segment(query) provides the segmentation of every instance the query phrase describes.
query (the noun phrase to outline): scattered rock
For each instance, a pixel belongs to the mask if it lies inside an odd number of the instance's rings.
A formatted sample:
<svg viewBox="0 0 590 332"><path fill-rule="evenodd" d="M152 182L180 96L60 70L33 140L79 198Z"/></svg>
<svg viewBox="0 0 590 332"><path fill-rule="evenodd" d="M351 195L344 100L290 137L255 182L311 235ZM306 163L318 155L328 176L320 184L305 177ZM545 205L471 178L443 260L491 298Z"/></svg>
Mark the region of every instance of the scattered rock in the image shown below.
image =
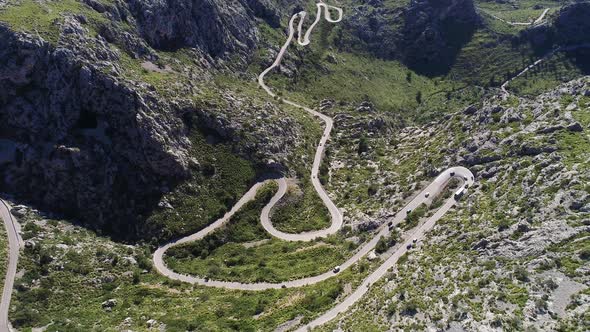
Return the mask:
<svg viewBox="0 0 590 332"><path fill-rule="evenodd" d="M572 132L582 132L584 130L582 126L579 122L576 122L567 126L567 129Z"/></svg>
<svg viewBox="0 0 590 332"><path fill-rule="evenodd" d="M530 224L527 222L519 222L517 225L517 231L521 233L525 233L529 231L530 231Z"/></svg>
<svg viewBox="0 0 590 332"><path fill-rule="evenodd" d="M158 321L154 319L151 319L147 321L146 324L148 328L152 328L156 327L156 326L158 323Z"/></svg>
<svg viewBox="0 0 590 332"><path fill-rule="evenodd" d="M18 218L21 218L25 216L27 211L26 207L22 206L14 206L10 211L10 213L14 216Z"/></svg>
<svg viewBox="0 0 590 332"><path fill-rule="evenodd" d="M103 302L102 303L102 308L108 311L111 311L117 304L117 300L115 299L110 299Z"/></svg>
<svg viewBox="0 0 590 332"><path fill-rule="evenodd" d="M363 101L356 109L356 111L360 113L366 112L371 113L375 111L372 103L367 101Z"/></svg>
<svg viewBox="0 0 590 332"><path fill-rule="evenodd" d="M463 113L467 115L473 115L479 110L473 105L471 105L464 109Z"/></svg>
<svg viewBox="0 0 590 332"><path fill-rule="evenodd" d="M522 114L518 113L514 108L510 108L505 110L505 111L502 115L500 122L505 124L514 122L518 122L522 120L523 119Z"/></svg>

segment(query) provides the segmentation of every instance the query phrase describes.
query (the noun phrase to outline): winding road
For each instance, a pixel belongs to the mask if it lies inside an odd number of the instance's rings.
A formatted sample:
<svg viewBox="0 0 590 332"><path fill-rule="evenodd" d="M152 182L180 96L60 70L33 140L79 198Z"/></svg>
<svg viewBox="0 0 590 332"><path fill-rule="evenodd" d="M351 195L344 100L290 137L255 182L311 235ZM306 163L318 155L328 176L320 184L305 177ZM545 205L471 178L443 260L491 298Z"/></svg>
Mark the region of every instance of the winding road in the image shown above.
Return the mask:
<svg viewBox="0 0 590 332"><path fill-rule="evenodd" d="M268 219L263 218L263 225L268 232L277 237L289 241L310 241L316 238L325 237L335 233L342 227L343 221L343 217L340 211L330 198L321 184L319 177L319 170L324 154L326 144L333 128L333 119L324 114L286 99L280 98L281 101L287 104L303 110L312 115L322 120L325 124L325 128L323 134L317 147L312 167L311 180L314 188L326 207L329 211L331 216L331 226L326 229L313 232L308 232L297 234L290 234L278 231L272 225ZM279 98L265 83L264 79L267 74L276 68L279 67L286 52L294 39L295 33L295 21L299 19L298 30L298 43L302 46L309 45L311 33L320 21L322 16L323 10L325 20L331 23L336 23L341 21L343 17L343 13L342 9L321 2L317 4L317 12L316 19L303 35L303 25L306 16L306 12L300 12L292 16L289 23L289 32L287 40L280 50L273 64L266 69L259 75L258 80L259 85L272 97ZM336 10L338 14L338 19L333 19L330 13L330 9Z"/></svg>
<svg viewBox="0 0 590 332"><path fill-rule="evenodd" d="M287 241L310 241L336 233L343 227L343 215L331 199L321 184L318 176L326 144L333 128L333 118L314 110L278 96L264 82L264 77L279 66L285 54L295 38L295 25L298 18L297 31L298 35L297 42L302 46L309 45L311 33L323 17L327 22L334 23L340 22L343 17L343 9L320 2L316 4L317 8L317 17L304 34L302 29L307 12L300 12L293 15L289 22L288 38L280 50L274 62L259 75L258 83L271 97L279 99L284 103L303 110L324 122L325 128L317 148L312 168L311 177L314 188L331 215L331 226L323 230L293 234L279 231L272 224L270 217L272 209L287 193L287 183L284 177L270 179L256 183L236 204L232 209L221 218L199 232L166 244L157 249L153 257L154 265L158 272L165 276L175 280L206 286L238 290L260 291L269 289L294 288L315 284L333 277L340 273L331 271L311 277L277 283L246 283L211 280L201 277L177 273L169 269L164 262L164 255L169 248L182 244L199 240L223 226L231 219L234 214L248 202L254 199L258 190L268 181L276 181L279 187L277 192L263 209L260 216L261 224L268 233L277 238ZM420 241L443 215L456 204L455 198L451 197L428 220L406 237L405 242L397 247L381 266L367 277L359 288L330 310L300 329L301 331L324 324L349 308L363 297L369 286L384 276L387 271L397 263L398 259L408 251L407 245L411 244L415 238ZM434 181L412 200L391 221L395 227L403 222L407 216L408 210L414 210L422 204L430 202L441 193L451 178L456 177L468 188L474 183L474 175L465 167L453 167L441 173ZM390 233L389 226L385 222L378 230L377 235L358 249L353 256L340 265L340 271L350 268L375 248L380 239ZM331 10L335 10L338 15L336 19L332 17Z"/></svg>
<svg viewBox="0 0 590 332"><path fill-rule="evenodd" d="M283 177L277 180L268 180L256 183L238 202L226 215L202 230L189 236L169 243L157 249L153 258L154 265L158 272L169 278L193 284L227 289L260 291L269 289L294 288L311 285L328 279L337 275L331 271L311 277L278 283L263 282L259 283L246 283L211 280L201 277L177 273L167 267L163 258L166 251L171 247L190 242L199 240L226 224L236 212L248 202L254 199L258 190L269 181L278 181L279 189L272 199L263 209L261 216L261 223L268 219L268 214L274 205L286 191L286 182ZM453 176L461 180L468 186L473 184L473 174L467 169L463 167L453 167L440 174L434 181L412 200L392 219L393 225L398 225L405 220L408 210L414 210L422 204L430 202L443 190L448 182ZM380 238L389 235L390 231L386 223L383 224L374 238L365 244L351 257L340 265L342 271L352 266L376 247ZM439 219L457 202L452 196L446 202L425 225L432 223L430 227L423 226L410 235L407 239L421 238L423 234L434 226L435 222ZM399 253L400 257L407 250L404 245L395 252L394 256ZM367 279L375 278L379 279L376 274L371 276Z"/></svg>
<svg viewBox="0 0 590 332"><path fill-rule="evenodd" d="M160 247L155 251L153 258L154 265L158 272L169 278L193 284L229 289L259 291L269 289L301 287L318 283L333 277L354 265L375 248L381 238L389 235L390 229L386 223L381 226L375 236L356 251L354 255L340 265L340 271L336 272L330 271L316 276L278 283L246 283L218 281L177 273L169 269L164 262L164 255L169 248L185 243L199 240L223 226L248 202L254 199L258 190L266 183L274 180L280 187L268 204L263 208L260 218L264 229L273 236L286 241L309 241L336 233L343 227L343 215L322 186L319 179L319 170L324 154L326 144L329 139L334 124L332 118L315 110L285 99L280 98L285 103L303 110L325 123L325 129L317 147L311 173L312 185L331 214L331 226L323 230L293 234L285 233L274 228L270 219L272 208L283 198L287 191L287 183L284 177L270 177L253 185L245 195L223 217L196 233ZM359 288L330 310L299 329L302 330L324 324L352 306L367 292L369 286L384 276L389 269L394 266L400 257L408 251L407 246L414 239L420 240L450 208L456 204L456 200L452 197L423 224L406 236L406 241L394 248L383 264L368 276ZM287 50L295 38L295 21L299 19L297 26L298 42L301 46L309 45L311 34L323 16L326 21L332 23L340 22L343 17L342 9L321 2L317 4L317 17L304 34L303 27L307 12L300 12L292 16L289 25L288 39L279 52L274 63L259 75L258 80L260 86L272 97L279 98L265 83L264 79L266 75L279 66ZM16 272L19 252L23 242L19 235L19 227L10 212L11 207L0 199L0 216L3 220L7 231L9 243L9 259L0 307L0 331L9 331L11 327L8 319L8 315ZM474 180L473 174L465 167L454 167L443 172L434 181L412 200L391 221L395 227L407 218L408 210L413 210L424 203L429 203L440 194L452 177L458 177L466 187L472 185ZM332 18L331 11L337 11L338 18Z"/></svg>
<svg viewBox="0 0 590 332"><path fill-rule="evenodd" d="M4 285L0 305L0 331L10 331L11 327L8 319L8 315L13 288L17 267L19 253L22 243L19 233L19 226L18 224L10 212L10 205L3 200L0 199L0 216L2 219L7 233L9 245L9 251L8 264L4 278Z"/></svg>

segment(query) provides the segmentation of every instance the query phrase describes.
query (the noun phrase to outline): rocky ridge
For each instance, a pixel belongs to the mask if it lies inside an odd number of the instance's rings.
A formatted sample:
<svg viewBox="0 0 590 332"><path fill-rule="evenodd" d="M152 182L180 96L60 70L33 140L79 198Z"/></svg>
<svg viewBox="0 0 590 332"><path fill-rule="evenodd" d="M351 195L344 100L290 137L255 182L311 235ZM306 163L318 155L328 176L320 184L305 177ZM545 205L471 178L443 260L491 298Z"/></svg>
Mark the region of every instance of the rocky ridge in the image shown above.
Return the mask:
<svg viewBox="0 0 590 332"><path fill-rule="evenodd" d="M590 285L587 247L589 231L590 199L588 183L590 179L587 134L590 129L586 116L590 110L590 80L586 77L565 84L534 99L492 97L451 116L441 123L420 127L404 128L391 143L381 135L369 136L368 152L361 155L361 161L346 162L338 169L354 169L357 173L369 168L379 170L378 177L369 176L367 183L379 183L362 213L351 206L348 214L357 216L350 221L354 227L375 227L386 222L400 207L406 192L412 193L421 186L404 187L405 183L417 183L427 176L429 166L434 167L434 173L451 165L462 164L474 171L477 181L458 209L441 220L425 243L375 288L357 308L327 327L356 328L365 321L378 321L381 329L445 329L459 328L471 330L531 329L552 330L584 326L590 305L587 289ZM335 176L331 185L345 191L344 178ZM415 159L423 161L406 173L406 167Z"/></svg>
<svg viewBox="0 0 590 332"><path fill-rule="evenodd" d="M256 26L255 16L261 17L274 27L278 27L279 23L278 9L270 0L245 0L228 2L224 1L182 0L152 1L142 1L130 0L128 3L130 12L133 16L139 28L140 33L152 47L164 50L174 50L185 47L191 47L198 48L213 56L225 55L230 52L235 53L247 53L256 46L259 38Z"/></svg>
<svg viewBox="0 0 590 332"><path fill-rule="evenodd" d="M422 72L435 74L437 68L445 69L449 67L461 46L468 41L474 30L478 27L480 20L477 14L472 0L447 0L443 1L427 0L414 0L406 7L390 7L382 1L373 1L358 6L346 21L347 28L376 55L384 58L401 60L413 69Z"/></svg>
<svg viewBox="0 0 590 332"><path fill-rule="evenodd" d="M103 2L86 0L81 13L64 14L61 20L53 22L57 35L49 40L36 33L22 32L0 23L1 46L0 93L0 138L8 153L2 153L0 179L3 190L26 197L34 203L88 222L94 227L120 234L136 234L136 224L158 205L159 198L189 176L199 162L191 154L187 114L196 114L200 128L212 131L235 146L235 152L264 167L283 169L289 156L300 143L303 129L297 121L269 102L216 87L212 77L226 68L224 58L230 54L239 54L244 64L258 40L257 23L258 15L274 26L278 23L275 3L264 0L251 0L239 2L244 9L235 16L235 8L224 2L210 1L176 1L169 6L164 3ZM161 89L133 75L129 71L174 75L179 77L176 83ZM158 49L169 49L188 46L195 62L183 64L175 59L163 59ZM202 103L203 86L212 86L218 99ZM185 38L172 47L171 35ZM210 30L198 29L196 22L210 26ZM192 8L202 16L194 16L185 8ZM139 70L129 63L142 63ZM197 30L207 34L200 35L190 32ZM175 69L161 63L167 60ZM159 6L167 6L167 11L159 10ZM123 29L122 24L136 29Z"/></svg>

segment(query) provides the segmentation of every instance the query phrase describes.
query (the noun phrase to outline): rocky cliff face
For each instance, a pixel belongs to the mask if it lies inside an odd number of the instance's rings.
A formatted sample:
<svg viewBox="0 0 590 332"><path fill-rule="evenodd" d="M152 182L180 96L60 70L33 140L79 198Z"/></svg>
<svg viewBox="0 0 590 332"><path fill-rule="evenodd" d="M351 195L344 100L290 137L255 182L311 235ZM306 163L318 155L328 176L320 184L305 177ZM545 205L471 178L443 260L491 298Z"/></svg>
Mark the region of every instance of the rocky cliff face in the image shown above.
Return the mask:
<svg viewBox="0 0 590 332"><path fill-rule="evenodd" d="M372 52L381 57L399 59L417 71L434 74L449 67L461 46L468 41L479 23L479 19L472 0L414 0L406 7L391 8L382 1L372 1L367 4L359 6L347 21L347 25L351 32L367 45Z"/></svg>
<svg viewBox="0 0 590 332"><path fill-rule="evenodd" d="M397 48L403 52L402 58L405 63L419 71L430 73L437 73L451 66L457 54L463 45L469 41L479 22L479 18L477 14L472 0L416 0L411 3L405 15L405 20L401 38L397 43Z"/></svg>
<svg viewBox="0 0 590 332"><path fill-rule="evenodd" d="M258 39L255 17L261 17L274 27L278 26L279 18L276 8L267 0L250 0L228 1L202 0L166 0L162 1L154 0L144 1L128 0L129 9L138 24L141 34L154 48L166 50L174 50L184 47L192 47L199 48L214 56L223 55L228 52L242 52L247 53L249 49L254 48Z"/></svg>
<svg viewBox="0 0 590 332"><path fill-rule="evenodd" d="M555 36L562 44L571 45L585 43L590 43L590 22L588 18L590 17L590 3L587 2L583 3L579 3L564 7L559 12L553 23Z"/></svg>
<svg viewBox="0 0 590 332"><path fill-rule="evenodd" d="M190 145L185 137L183 125L174 115L174 107L150 94L140 94L120 80L103 72L102 67L107 63L112 66L118 55L110 50L106 44L98 44L93 48L84 47L84 40L76 37L77 48L53 47L29 35L13 32L0 26L0 57L2 65L0 71L0 131L3 138L16 143L16 160L2 168L3 189L23 194L54 209L95 221L100 225L109 221L125 219L133 220L148 198L158 194L160 186L183 177L187 171L186 149ZM74 18L65 21L62 33L64 42L75 29L83 29Z"/></svg>
<svg viewBox="0 0 590 332"><path fill-rule="evenodd" d="M351 219L361 229L373 228L387 223L404 204L389 206L394 201L404 202L403 190L399 190L400 180L410 178L409 183L419 184L421 179L431 179L443 169L456 165L464 165L474 173L476 182L459 201L457 208L450 211L439 221L424 241L419 241L418 249L407 254L407 262L399 262L383 283L375 284L375 289L361 300L360 308L373 308L369 310L350 310L326 329L355 330L358 321L369 321L377 316L386 317L375 330L412 330L421 323L421 330L453 330L494 331L503 329L556 331L564 329L576 330L583 326L590 306L590 298L583 289L590 285L590 264L587 252L590 227L590 173L588 147L590 92L590 76L566 83L532 99L494 95L483 98L481 104L447 116L439 122L417 127L406 127L395 132L395 143L388 134L367 135L369 147L373 147L363 157L379 171L367 183L379 183L374 199L380 203L374 212L364 216L361 211ZM421 161L406 174L402 173L406 163L415 158ZM350 157L341 159L341 168L352 168L355 162ZM516 288L525 296L516 298L509 295ZM344 179L336 182L335 187L345 191ZM347 215L355 214L355 206L350 206ZM422 307L415 303L432 303L436 305ZM421 189L418 185L410 188L410 192ZM339 116L338 121L354 121ZM382 143L383 138L392 143Z"/></svg>
<svg viewBox="0 0 590 332"><path fill-rule="evenodd" d="M252 125L253 114L264 117L279 112L270 105L253 105L252 101L221 92L222 103L196 107L192 99L201 92L194 85L210 80L226 56L236 54L244 61L257 43L256 19L263 18L273 25L279 24L276 6L269 0L249 0L229 2L208 0L179 1L105 2L84 0L84 14L65 13L61 19L53 22L51 29L59 31L54 41L46 41L37 33L18 32L0 22L0 181L2 191L16 194L50 210L62 212L104 229L120 234L133 235L139 222L157 205L162 194L171 191L178 182L190 177L191 167L199 163L190 154L191 148L185 114L196 113L199 124L235 144L236 152L258 163L282 166L296 144L290 144L302 131L293 119L275 115L263 125ZM188 46L196 57L180 75L188 82L177 84L176 90L165 96L153 86L127 75L130 58L140 59L155 67L139 68L146 73L161 71L151 62L160 59L156 49L174 49ZM101 18L98 22L89 20L98 14ZM205 85L215 88L214 81ZM281 130L286 125L291 130Z"/></svg>
<svg viewBox="0 0 590 332"><path fill-rule="evenodd" d="M550 50L559 46L566 48L590 43L590 23L588 20L590 13L590 3L585 2L568 5L563 7L548 20L548 23L542 24L530 29L525 30L519 35L518 42L525 43L530 43L540 54L544 54Z"/></svg>

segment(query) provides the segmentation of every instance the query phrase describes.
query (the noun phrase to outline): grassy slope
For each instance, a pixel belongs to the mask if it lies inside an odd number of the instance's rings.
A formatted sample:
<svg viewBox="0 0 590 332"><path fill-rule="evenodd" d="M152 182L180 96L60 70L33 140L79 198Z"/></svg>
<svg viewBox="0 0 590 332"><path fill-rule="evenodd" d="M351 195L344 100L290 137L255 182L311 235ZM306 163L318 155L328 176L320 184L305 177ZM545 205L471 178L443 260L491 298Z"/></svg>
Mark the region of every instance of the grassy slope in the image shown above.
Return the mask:
<svg viewBox="0 0 590 332"><path fill-rule="evenodd" d="M343 261L344 257L355 246L347 246L348 242L339 237L334 237L327 242L309 243L288 242L272 238L265 231L260 224L260 212L270 199L276 190L276 185L262 189L257 195L256 200L248 204L234 216L228 225L199 241L173 248L168 253L166 259L169 266L176 271L218 279L247 282L266 281L276 282L316 275L329 270ZM322 261L316 258L322 256Z"/></svg>
<svg viewBox="0 0 590 332"><path fill-rule="evenodd" d="M543 12L547 8L552 9L547 13L547 17L556 11L566 1L555 1L533 0L520 0L515 2L517 6L515 7L510 3L504 3L480 1L476 1L477 5L482 12L491 14L511 22L528 22L536 20ZM519 29L523 27L515 27Z"/></svg>
<svg viewBox="0 0 590 332"><path fill-rule="evenodd" d="M309 173L302 174L302 179L299 183L299 188L290 188L280 204L274 208L271 218L273 224L278 230L290 233L298 233L306 231L323 229L329 227L331 222L329 212L318 196L309 179Z"/></svg>
<svg viewBox="0 0 590 332"><path fill-rule="evenodd" d="M162 209L155 212L147 221L150 228L163 230L163 237L159 238L160 241L183 234L189 234L201 229L224 214L249 188L255 177L255 171L252 165L244 159L238 157L231 153L231 146L223 143L212 145L207 143L203 134L198 131L194 131L191 137L192 145L192 153L200 164L200 169L192 171L192 178L175 189L175 191L166 197L175 209Z"/></svg>
<svg viewBox="0 0 590 332"><path fill-rule="evenodd" d="M155 318L166 323L170 329L186 329L197 326L205 330L252 329L271 328L299 314L316 313L331 306L332 299L330 289L339 287L336 281L301 290L254 293L229 292L170 283L151 272L140 277L140 283L134 285L130 276L124 276L124 272L134 269L99 261L98 248L84 247L81 259L73 258L92 269L99 267L117 276L117 281L96 287L90 285L90 281L95 277L94 273L76 269L72 266L61 272L55 268L45 271L37 265L40 255L26 252L23 264L29 271L24 280L41 279L40 291L19 292L15 315L33 315L23 321L27 324L44 325L53 317L58 323L49 330L79 329L92 328L111 330L128 316L133 318L132 329L137 330L145 329L145 315ZM319 72L312 70L302 76L305 84L292 86L290 82L281 82L281 78L271 78L271 84L291 90L290 95L305 101L308 97L303 93L312 93L311 102L333 95L351 102L358 102L368 95L382 110L405 108L412 110L419 106L414 98L418 91L437 92L437 83L429 79L413 76L412 81L414 86L405 80L406 70L398 63L373 59L364 55L341 53L336 58L349 60L338 66L321 62L332 70L328 73L333 79L323 79L323 74L319 75L319 84L313 78ZM506 45L494 60L489 49L480 47L483 40L491 37L486 34L476 38L471 46L465 49L458 63L462 65L453 70L456 78L477 77L475 81L484 84L494 76L503 75L492 69L502 65L502 71L518 69L524 62L519 50L515 51ZM129 248L108 241L79 229L67 232L55 231L59 244L71 241L115 247L112 251L122 255ZM100 302L114 297L121 301L112 313L105 314L100 307ZM462 85L461 81L452 81L439 82L444 91ZM382 85L364 84L367 80L364 76L383 83ZM469 103L470 99L457 101L450 109ZM55 243L43 242L49 251L55 251ZM253 318L261 306L264 313L261 319ZM187 216L193 214L188 202ZM52 295L48 296L44 289L52 289ZM441 101L435 101L428 105L437 106ZM327 288L327 293L318 291L321 287ZM394 93L395 98L388 98L388 92ZM146 254L134 252L138 257ZM65 319L71 319L74 323L67 323ZM176 291L187 291L183 295ZM522 294L517 288L515 294ZM362 177L355 181L362 182ZM73 306L71 299L76 299ZM373 68L384 68L378 71Z"/></svg>
<svg viewBox="0 0 590 332"><path fill-rule="evenodd" d="M269 76L268 83L277 91L282 91L288 98L301 101L309 105L316 105L322 99L332 99L343 103L357 104L363 101L371 101L379 110L410 119L418 117L426 118L424 112L431 116L438 111L454 109L468 102L457 98L447 98L447 94L466 84L443 77L429 78L415 74L397 61L388 61L375 58L367 54L338 51L333 43L339 27L322 21L314 34L311 45L307 47L292 46L291 52L300 54L302 63L298 67L298 75L292 78L279 75ZM252 72L259 71L263 66L260 59L255 59L251 68ZM462 97L472 97L474 101L478 95L470 96L470 91ZM422 102L418 101L417 95L422 94ZM327 61L328 56L336 61Z"/></svg>
<svg viewBox="0 0 590 332"><path fill-rule="evenodd" d="M590 61L588 61L590 51L586 50L580 50L569 52L559 52L555 54L526 74L516 79L509 85L509 89L518 95L527 96L535 96L543 92L547 91L564 82L569 81L578 77L590 74Z"/></svg>
<svg viewBox="0 0 590 332"><path fill-rule="evenodd" d="M330 280L311 287L289 290L275 290L260 292L227 291L204 287L197 287L167 280L151 270L148 248L118 244L63 221L53 220L41 228L28 225L27 237L37 242L36 248L24 250L19 268L28 271L17 282L13 309L10 315L12 322L23 331L28 331L30 326L43 326L53 321L46 331L117 331L121 329L147 331L147 320L153 319L165 324L170 331L198 330L209 331L248 331L271 330L282 323L299 316L306 320L328 309L349 283L354 287L368 271L369 266L366 262ZM101 302L114 298L118 304L110 311L103 310ZM27 225L40 217L33 215L28 218ZM122 322L129 316L129 324Z"/></svg>
<svg viewBox="0 0 590 332"><path fill-rule="evenodd" d="M3 22L16 31L33 32L37 34L53 44L57 43L59 35L59 27L56 23L63 19L63 14L83 14L90 22L89 26L93 34L96 35L96 23L105 22L106 18L83 3L75 0L65 0L45 2L42 3L31 0L16 1L11 0L6 7L0 10L0 22Z"/></svg>

